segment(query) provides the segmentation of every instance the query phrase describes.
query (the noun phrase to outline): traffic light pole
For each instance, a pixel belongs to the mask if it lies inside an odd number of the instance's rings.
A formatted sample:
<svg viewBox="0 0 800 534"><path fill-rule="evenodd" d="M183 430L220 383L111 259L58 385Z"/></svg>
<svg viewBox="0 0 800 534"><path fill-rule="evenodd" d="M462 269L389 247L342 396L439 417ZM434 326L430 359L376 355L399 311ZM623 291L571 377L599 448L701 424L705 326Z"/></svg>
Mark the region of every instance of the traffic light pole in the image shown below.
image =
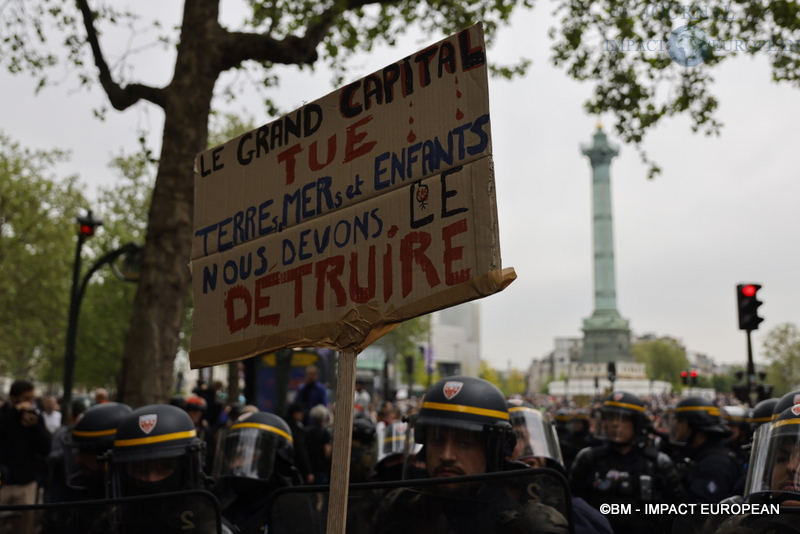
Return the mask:
<svg viewBox="0 0 800 534"><path fill-rule="evenodd" d="M64 359L64 375L62 405L62 425L69 424L71 409L71 395L73 386L73 382L75 358L75 345L77 329L77 320L79 304L79 297L78 297L81 262L81 252L85 237L82 233L79 233L76 249L73 273L73 277L68 318L68 325L66 339L66 345Z"/></svg>
<svg viewBox="0 0 800 534"><path fill-rule="evenodd" d="M79 234L73 276L73 287L70 301L70 305L64 362L64 391L62 399L62 425L69 424L69 417L71 413L71 400L76 359L76 341L79 315L81 303L90 279L96 271L106 264L110 264L123 254L134 254L142 248L134 243L129 243L105 255L95 262L83 278L82 282L78 285L81 263L81 249L85 239L84 234Z"/></svg>
<svg viewBox="0 0 800 534"><path fill-rule="evenodd" d="M751 335L752 330L746 330L747 338L747 350L748 356L747 369L748 389L750 394L749 397L750 408L755 406L754 397L753 393L757 393L756 376L752 350Z"/></svg>

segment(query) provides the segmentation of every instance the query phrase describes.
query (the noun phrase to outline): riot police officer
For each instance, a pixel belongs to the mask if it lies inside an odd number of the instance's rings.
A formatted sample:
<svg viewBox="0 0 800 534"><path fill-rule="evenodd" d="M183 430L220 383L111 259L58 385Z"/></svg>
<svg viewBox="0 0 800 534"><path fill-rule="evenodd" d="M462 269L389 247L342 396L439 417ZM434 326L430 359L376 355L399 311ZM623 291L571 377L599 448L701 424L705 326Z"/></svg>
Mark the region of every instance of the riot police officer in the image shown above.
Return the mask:
<svg viewBox="0 0 800 534"><path fill-rule="evenodd" d="M563 407L556 410L554 417L556 431L560 441L566 438L569 433L569 423L571 415L570 408Z"/></svg>
<svg viewBox="0 0 800 534"><path fill-rule="evenodd" d="M64 501L102 500L106 494L104 471L101 458L112 447L118 423L132 411L130 407L124 404L113 402L108 402L90 407L80 414L71 430L61 438L63 454L63 468L65 488L62 495ZM47 511L42 518L41 533L70 533L83 534L92 530L99 531L108 529L108 524L102 522L104 506L76 506L70 509L56 508Z"/></svg>
<svg viewBox="0 0 800 534"><path fill-rule="evenodd" d="M63 437L65 477L68 493L68 501L100 499L105 497L104 475L101 462L98 458L112 448L118 424L133 411L130 407L122 403L108 402L90 407L79 416L71 432Z"/></svg>
<svg viewBox="0 0 800 534"><path fill-rule="evenodd" d="M278 489L302 484L302 477L293 464L293 438L290 428L284 420L271 413L258 412L244 414L228 429L221 436L214 471L215 485L214 492L221 499L223 516L237 526L242 534L264 532L266 505L271 493Z"/></svg>
<svg viewBox="0 0 800 534"><path fill-rule="evenodd" d="M721 412L723 419L731 431L731 435L724 441L725 445L730 449L741 469L742 474L746 472L750 453L750 449L749 444L750 440L749 408L746 409L740 406L725 406L721 408Z"/></svg>
<svg viewBox="0 0 800 534"><path fill-rule="evenodd" d="M606 398L601 409L601 434L605 441L603 445L583 449L575 459L569 474L570 487L574 496L581 497L597 508L604 504L631 504L633 509L643 508L645 503L680 503L679 478L674 465L667 455L646 445L648 421L643 400L634 395L624 392L614 392ZM663 516L638 514L607 516L615 532L637 532L641 531L662 532L666 525Z"/></svg>
<svg viewBox="0 0 800 534"><path fill-rule="evenodd" d="M736 482L740 475L740 469L730 452L721 441L732 433L721 419L720 409L707 399L700 397L689 397L677 403L671 423L671 433L670 438L673 443L682 447L683 458L678 469L683 473L682 480L687 502L702 503L717 503L734 494Z"/></svg>
<svg viewBox="0 0 800 534"><path fill-rule="evenodd" d="M744 502L758 504L779 504L783 507L800 507L800 406L791 405L781 412L775 420L762 423L756 432L750 464L748 470ZM727 518L714 532L720 534L732 532L752 533L781 532L798 532L797 517L783 508L779 514L758 513L754 514L743 514Z"/></svg>
<svg viewBox="0 0 800 534"><path fill-rule="evenodd" d="M567 476L563 462L562 455L554 427L547 415L542 413L532 405L520 399L508 399L508 407L510 420L515 432L516 442L511 459L528 465L535 468L552 468ZM607 518L581 498L572 496L572 521L576 534L612 534L612 529Z"/></svg>
<svg viewBox="0 0 800 534"><path fill-rule="evenodd" d="M572 411L569 422L569 440L580 443L591 443L591 437L589 417L589 413L587 409L583 408L579 408Z"/></svg>
<svg viewBox="0 0 800 534"><path fill-rule="evenodd" d="M511 456L512 460L522 462L532 467L540 468L547 467L563 470L564 463L554 426L547 415L542 413L531 404L520 399L509 399L507 403L511 423L515 433L516 442Z"/></svg>
<svg viewBox="0 0 800 534"><path fill-rule="evenodd" d="M777 503L790 506L800 506L800 405L796 405L783 411L773 422L763 425L759 432L759 439L754 441L752 457L752 466L748 471L744 501L752 503Z"/></svg>
<svg viewBox="0 0 800 534"><path fill-rule="evenodd" d="M583 447L572 442L570 438L571 430L572 411L568 408L558 408L555 413L553 419L557 435L560 448L566 468L569 469L577 454Z"/></svg>
<svg viewBox="0 0 800 534"><path fill-rule="evenodd" d="M442 479L500 471L509 465L506 459L513 452L515 439L504 397L497 387L479 377L455 376L438 381L427 392L415 422L415 440L424 446L419 454L425 461L429 477ZM541 532L542 525L530 523L543 518L552 532L568 532L568 522L555 508L534 502L523 504L515 500L499 485L476 481L468 483L449 483L432 486L428 492L401 490L392 491L382 500L374 520L375 532L438 532L442 531L487 532Z"/></svg>
<svg viewBox="0 0 800 534"><path fill-rule="evenodd" d="M570 411L568 427L568 433L563 437L561 441L565 467L569 470L575 458L580 451L587 447L591 447L598 444L594 438L590 430L589 410L579 408Z"/></svg>
<svg viewBox="0 0 800 534"><path fill-rule="evenodd" d="M203 471L205 444L197 438L194 422L185 411L173 405L148 405L133 411L119 422L112 450L109 454L110 468L110 497L163 495L159 500L144 499L139 502L123 504L114 510L113 520L118 528L131 532L159 531L206 532L216 528L216 513L202 497L169 496L169 493L184 490L205 490L206 477Z"/></svg>

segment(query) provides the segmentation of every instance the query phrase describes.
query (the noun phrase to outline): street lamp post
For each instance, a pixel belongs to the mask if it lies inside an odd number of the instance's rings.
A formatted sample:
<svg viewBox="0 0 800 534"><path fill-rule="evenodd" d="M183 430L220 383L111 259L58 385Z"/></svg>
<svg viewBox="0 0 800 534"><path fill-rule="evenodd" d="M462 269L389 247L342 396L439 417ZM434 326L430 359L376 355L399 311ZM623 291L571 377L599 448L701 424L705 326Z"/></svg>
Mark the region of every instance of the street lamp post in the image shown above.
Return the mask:
<svg viewBox="0 0 800 534"><path fill-rule="evenodd" d="M123 254L134 255L140 252L141 247L134 243L129 243L105 255L93 264L80 283L81 249L86 239L94 235L96 228L102 225L102 220L94 219L90 210L86 216L76 218L79 224L79 229L73 274L73 280L68 318L68 323L64 361L64 376L62 406L63 417L62 424L68 424L71 411L71 399L73 386L76 357L75 350L80 306L91 276L105 264L111 264L116 275L126 281L137 281L136 279L123 275L113 263Z"/></svg>

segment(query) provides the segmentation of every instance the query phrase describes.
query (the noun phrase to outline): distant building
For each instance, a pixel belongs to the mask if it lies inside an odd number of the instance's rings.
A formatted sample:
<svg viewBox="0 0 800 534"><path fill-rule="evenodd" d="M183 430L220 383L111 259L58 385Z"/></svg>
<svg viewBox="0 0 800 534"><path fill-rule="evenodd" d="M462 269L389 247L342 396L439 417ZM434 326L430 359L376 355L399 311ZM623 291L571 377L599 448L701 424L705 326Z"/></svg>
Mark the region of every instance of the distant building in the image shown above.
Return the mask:
<svg viewBox="0 0 800 534"><path fill-rule="evenodd" d="M711 378L715 373L715 363L710 357L705 354L692 351L687 351L687 358L691 366L691 369L697 371L698 375L701 376Z"/></svg>
<svg viewBox="0 0 800 534"><path fill-rule="evenodd" d="M464 374L475 376L478 371L481 357L480 348L480 310L478 302L474 301L435 312L431 316L431 345L433 349L433 356L436 368L442 377Z"/></svg>

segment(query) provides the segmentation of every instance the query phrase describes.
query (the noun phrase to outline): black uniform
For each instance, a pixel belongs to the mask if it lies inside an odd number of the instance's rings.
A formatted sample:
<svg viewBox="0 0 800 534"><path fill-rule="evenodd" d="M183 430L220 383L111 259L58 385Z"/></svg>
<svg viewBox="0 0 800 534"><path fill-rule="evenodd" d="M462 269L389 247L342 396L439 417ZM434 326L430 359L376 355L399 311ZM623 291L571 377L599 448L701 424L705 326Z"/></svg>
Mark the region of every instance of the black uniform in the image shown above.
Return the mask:
<svg viewBox="0 0 800 534"><path fill-rule="evenodd" d="M423 534L452 534L464 532L477 532L489 534L525 534L543 532L568 532L568 522L556 509L542 503L530 502L524 505L515 501L497 484L483 484L472 495L456 498L410 489L395 489L383 499L373 517L372 532L385 534L413 532Z"/></svg>
<svg viewBox="0 0 800 534"><path fill-rule="evenodd" d="M683 466L685 473L683 483L686 493L686 502L703 503L717 503L726 498L734 495L736 482L740 477L741 471L728 448L723 445L719 439L712 437L702 445L689 451L689 455Z"/></svg>
<svg viewBox="0 0 800 534"><path fill-rule="evenodd" d="M640 509L639 513L611 515L607 516L615 532L664 532L664 516L644 514L644 503L676 503L681 501L679 478L674 465L668 456L653 449L636 446L626 454L621 454L610 445L606 444L598 447L587 448L580 452L576 458L569 476L570 487L574 496L583 498L597 509L602 504L630 504L633 510Z"/></svg>

